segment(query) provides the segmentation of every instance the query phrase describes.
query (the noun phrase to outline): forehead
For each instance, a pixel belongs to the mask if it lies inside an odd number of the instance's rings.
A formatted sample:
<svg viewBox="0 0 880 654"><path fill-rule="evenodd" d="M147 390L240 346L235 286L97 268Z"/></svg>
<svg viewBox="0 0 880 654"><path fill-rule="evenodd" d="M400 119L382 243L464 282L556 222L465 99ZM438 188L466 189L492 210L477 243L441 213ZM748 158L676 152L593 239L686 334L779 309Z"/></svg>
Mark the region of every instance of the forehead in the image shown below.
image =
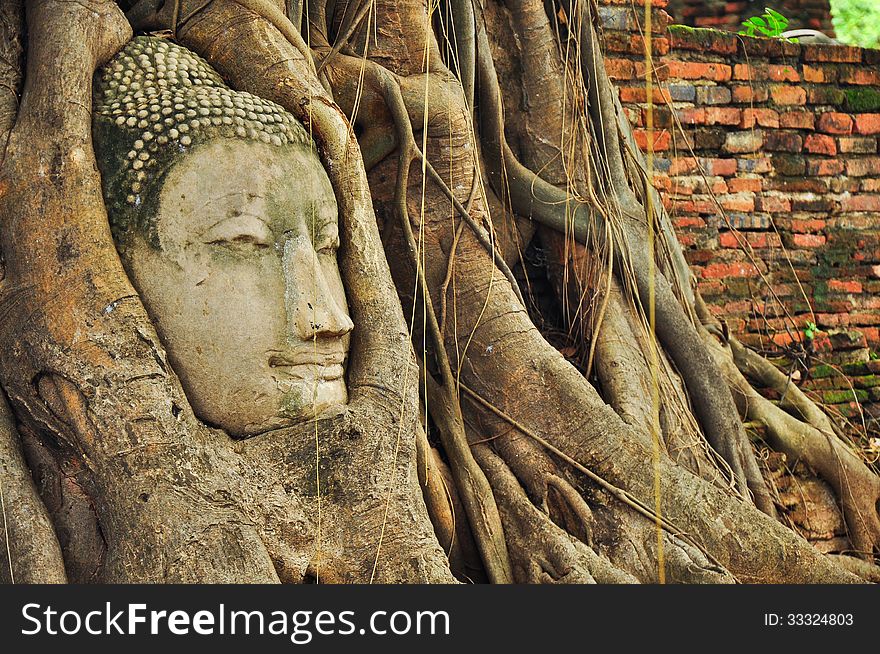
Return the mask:
<svg viewBox="0 0 880 654"><path fill-rule="evenodd" d="M181 156L169 171L160 192L156 226L161 238L200 233L228 215L250 213L266 220L316 216L323 220L336 220L336 201L330 181L317 155L301 145L274 145L237 139L219 138L197 146Z"/></svg>

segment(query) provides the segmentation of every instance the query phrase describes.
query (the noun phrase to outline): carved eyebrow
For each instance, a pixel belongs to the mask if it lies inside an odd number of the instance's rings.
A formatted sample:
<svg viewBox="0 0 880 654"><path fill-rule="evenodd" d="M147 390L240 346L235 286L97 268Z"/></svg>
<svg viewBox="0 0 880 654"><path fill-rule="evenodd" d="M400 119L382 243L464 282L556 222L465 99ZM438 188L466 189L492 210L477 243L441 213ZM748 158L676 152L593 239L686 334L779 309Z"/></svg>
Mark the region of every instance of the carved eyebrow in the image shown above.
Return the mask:
<svg viewBox="0 0 880 654"><path fill-rule="evenodd" d="M226 204L221 204L225 199L243 196L248 200L252 200L264 197L262 194L241 190L243 191L233 191L217 196L212 196L205 200L197 210L202 211L210 208L214 205L218 205L225 208L229 205Z"/></svg>

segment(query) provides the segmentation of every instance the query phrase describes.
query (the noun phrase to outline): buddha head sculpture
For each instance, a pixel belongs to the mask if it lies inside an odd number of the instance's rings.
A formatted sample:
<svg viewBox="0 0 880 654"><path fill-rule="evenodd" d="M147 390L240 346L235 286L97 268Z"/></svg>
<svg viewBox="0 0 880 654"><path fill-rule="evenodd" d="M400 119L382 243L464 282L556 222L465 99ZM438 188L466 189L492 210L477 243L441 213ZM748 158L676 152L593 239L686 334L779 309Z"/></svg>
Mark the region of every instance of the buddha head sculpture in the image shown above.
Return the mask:
<svg viewBox="0 0 880 654"><path fill-rule="evenodd" d="M235 436L253 435L313 418L347 401L345 370L351 324L337 260L339 240L337 205L330 181L302 124L277 104L228 88L207 63L189 51L161 38L137 37L96 76L93 133L111 227L122 262L153 321L195 413L202 420Z"/></svg>

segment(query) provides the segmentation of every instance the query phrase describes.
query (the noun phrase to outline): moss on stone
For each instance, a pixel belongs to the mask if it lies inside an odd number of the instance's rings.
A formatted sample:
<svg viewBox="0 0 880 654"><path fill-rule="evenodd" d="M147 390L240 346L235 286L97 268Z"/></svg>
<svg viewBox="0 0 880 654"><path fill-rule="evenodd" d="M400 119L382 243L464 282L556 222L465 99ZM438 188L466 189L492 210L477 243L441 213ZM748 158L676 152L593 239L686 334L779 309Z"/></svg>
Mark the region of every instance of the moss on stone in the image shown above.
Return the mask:
<svg viewBox="0 0 880 654"><path fill-rule="evenodd" d="M827 404L840 404L854 401L863 402L869 399L869 394L866 390L856 389L853 391L849 390L827 391L822 393L823 402Z"/></svg>
<svg viewBox="0 0 880 654"><path fill-rule="evenodd" d="M852 88L844 90L845 98L845 104L848 109L854 112L862 112L875 111L880 109L880 91L873 88L868 87L864 88Z"/></svg>
<svg viewBox="0 0 880 654"><path fill-rule="evenodd" d="M818 379L830 377L836 373L835 369L830 365L822 364L814 367L811 371L811 377L814 379Z"/></svg>

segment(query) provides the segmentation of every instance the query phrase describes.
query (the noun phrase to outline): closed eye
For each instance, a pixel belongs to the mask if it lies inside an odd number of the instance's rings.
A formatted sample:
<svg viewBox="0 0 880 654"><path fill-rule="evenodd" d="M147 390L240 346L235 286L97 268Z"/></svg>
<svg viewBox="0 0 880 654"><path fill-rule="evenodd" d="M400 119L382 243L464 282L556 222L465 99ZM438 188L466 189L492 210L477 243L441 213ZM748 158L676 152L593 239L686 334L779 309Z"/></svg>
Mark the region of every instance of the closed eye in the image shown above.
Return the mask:
<svg viewBox="0 0 880 654"><path fill-rule="evenodd" d="M245 214L239 214L221 221L210 228L203 236L203 241L208 244L226 246L250 246L258 248L269 248L273 242L271 231L266 223L257 216Z"/></svg>
<svg viewBox="0 0 880 654"><path fill-rule="evenodd" d="M257 248L267 248L271 246L263 239L259 236L251 234L240 234L236 236L220 238L212 241L208 241L208 244L215 245L251 245Z"/></svg>

